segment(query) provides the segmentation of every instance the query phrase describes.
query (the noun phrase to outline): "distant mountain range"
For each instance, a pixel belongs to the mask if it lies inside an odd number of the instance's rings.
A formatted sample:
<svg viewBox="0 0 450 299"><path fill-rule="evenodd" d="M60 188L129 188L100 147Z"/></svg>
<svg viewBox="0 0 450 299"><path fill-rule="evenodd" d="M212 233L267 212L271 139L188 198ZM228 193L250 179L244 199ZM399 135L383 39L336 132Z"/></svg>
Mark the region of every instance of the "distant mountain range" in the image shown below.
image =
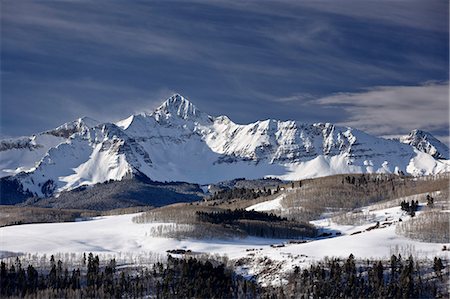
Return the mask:
<svg viewBox="0 0 450 299"><path fill-rule="evenodd" d="M328 123L307 124L294 121L279 121L270 119L244 125L237 124L225 116L214 117L198 110L190 101L176 93L150 114L136 114L116 123L101 123L89 118L81 118L58 127L32 136L0 141L0 175L15 183L19 192L39 197L49 197L57 195L61 192L105 182L116 181L139 176L155 182L178 181L202 184L209 184L236 178L251 178L274 177L286 180L293 180L345 173L402 173L416 176L440 173L450 171L449 148L428 133L416 129L398 140L389 140L367 134L359 130L348 127L341 127Z"/></svg>

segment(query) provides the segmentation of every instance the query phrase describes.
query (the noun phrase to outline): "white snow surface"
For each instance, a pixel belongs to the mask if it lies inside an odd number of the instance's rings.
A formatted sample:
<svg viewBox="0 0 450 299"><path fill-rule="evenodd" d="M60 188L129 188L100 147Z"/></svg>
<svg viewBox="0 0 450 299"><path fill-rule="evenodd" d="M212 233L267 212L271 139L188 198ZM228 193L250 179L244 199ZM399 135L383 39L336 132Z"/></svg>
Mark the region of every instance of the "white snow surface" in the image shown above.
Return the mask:
<svg viewBox="0 0 450 299"><path fill-rule="evenodd" d="M258 238L253 238L222 240L196 240L190 239L180 240L150 236L151 228L163 225L173 225L169 223L159 223L137 224L132 222L132 218L139 214L129 214L125 215L100 217L87 221L64 223L34 224L5 227L0 229L0 247L2 251L19 252L48 253L85 252L110 253L152 251L165 255L167 250L178 248L187 248L197 252L204 252L226 254L232 258L240 258L247 248L271 244L273 240Z"/></svg>
<svg viewBox="0 0 450 299"><path fill-rule="evenodd" d="M0 140L0 177L8 176L17 174L21 172L30 172L35 170L41 160L51 149L55 148L60 144L68 141L68 137L73 134L80 133L85 133L98 124L98 122L87 117L83 117L71 122L66 123L52 130L47 131L28 137L23 137Z"/></svg>
<svg viewBox="0 0 450 299"><path fill-rule="evenodd" d="M0 151L0 177L12 175L25 171L30 171L35 167L37 163L47 152L51 148L65 141L66 139L48 134L40 134L35 136L4 140L0 141L0 146L4 146Z"/></svg>
<svg viewBox="0 0 450 299"><path fill-rule="evenodd" d="M252 210L257 211L268 211L279 210L283 210L282 201L285 197L285 194L282 194L275 198L275 199L263 202L247 207L246 210L248 211Z"/></svg>
<svg viewBox="0 0 450 299"><path fill-rule="evenodd" d="M91 119L83 118L39 135L60 136L50 142L42 142L43 146L30 151L26 146L19 149L8 149L2 153L0 163L2 175L15 174L24 171L16 176L25 188L39 196L49 196L84 185L90 185L108 180L119 180L128 175L139 172L156 181L186 181L205 185L239 177L249 178L276 177L287 180L293 180L345 173L409 173L415 175L435 174L450 171L450 161L434 158L430 149L421 143L420 151L414 146L369 135L353 128L336 126L328 123L305 124L294 121L279 121L270 119L245 125L235 124L227 116L212 117L202 112L184 97L176 94L166 101L151 114L136 114L116 123L99 124Z"/></svg>
<svg viewBox="0 0 450 299"><path fill-rule="evenodd" d="M448 258L448 252L440 251L444 244L419 242L396 234L395 227L401 217L404 222L410 218L397 206L378 210L375 205L363 209L364 213L372 216L373 222L362 225L336 225L329 217L312 222L326 232L341 232L343 235L327 238L309 239L307 243L299 244L290 244L285 240L267 239L251 237L246 238L224 239L175 239L152 236L152 229L162 225L174 225L170 223L157 223L137 224L131 221L135 214L101 217L86 221L67 223L33 224L12 226L0 228L0 247L2 251L8 252L45 254L94 252L98 254L119 255L129 253L136 255L152 252L161 256L165 256L168 249L189 249L198 254L205 253L227 256L231 261L247 257L247 262L237 270L243 275L255 275L261 283L279 283L275 278L279 278L297 266L304 267L326 257L335 257L346 258L351 254L360 259L387 259L393 254L412 255L418 258L427 258L431 259L435 256L443 256ZM367 231L376 221L393 223L390 225L381 224L380 228ZM268 266L260 261L270 258L273 262ZM270 244L285 244L285 247L273 248ZM274 207L272 202L265 207ZM360 234L350 235L360 230ZM273 267L268 271L267 267Z"/></svg>
<svg viewBox="0 0 450 299"><path fill-rule="evenodd" d="M325 256L348 257L351 253L360 258L376 258L389 257L396 248L400 249L413 248L416 255L429 256L439 254L443 244L421 242L400 236L395 233L395 226L400 217L406 222L409 217L397 207L378 210L364 209L364 212L374 216L373 223L358 226L348 225L337 225L329 218L318 220L311 222L325 231L336 232L341 232L342 236L312 240L303 244L290 244L282 248L272 248L267 245L284 242L282 240L268 239L251 237L226 240L213 239L201 240L188 239L180 240L151 236L151 228L163 225L173 225L169 223L157 223L137 224L131 221L137 214L97 217L91 220L65 223L31 224L12 226L0 228L0 250L15 252L38 252L42 253L63 252L127 252L152 251L164 254L168 249L181 248L187 248L199 252L226 254L232 259L247 256L246 248L264 248L258 253L277 259L284 259L283 254L303 254L314 260L324 258ZM376 221L384 222L387 218L392 225L369 231L364 231L369 227L374 225ZM357 231L363 231L359 234L350 235Z"/></svg>

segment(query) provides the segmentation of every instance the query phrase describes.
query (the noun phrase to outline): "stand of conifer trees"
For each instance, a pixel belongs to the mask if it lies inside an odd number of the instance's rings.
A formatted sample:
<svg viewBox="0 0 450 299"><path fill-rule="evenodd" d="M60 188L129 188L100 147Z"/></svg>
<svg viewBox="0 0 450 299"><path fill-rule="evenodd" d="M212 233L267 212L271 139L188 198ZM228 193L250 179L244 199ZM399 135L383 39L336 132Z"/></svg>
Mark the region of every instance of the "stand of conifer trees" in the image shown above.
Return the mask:
<svg viewBox="0 0 450 299"><path fill-rule="evenodd" d="M216 192L211 196L207 199L210 200L228 200L236 198L248 200L257 198L263 196L267 196L272 195L272 192L270 188L265 188L264 186L263 190L259 190L244 188L234 188L221 190Z"/></svg>
<svg viewBox="0 0 450 299"><path fill-rule="evenodd" d="M414 217L416 212L418 208L418 201L411 200L411 203L408 202L403 200L401 203L401 210L405 211L412 217Z"/></svg>
<svg viewBox="0 0 450 299"><path fill-rule="evenodd" d="M278 216L272 213L260 212L252 210L248 211L244 209L231 210L227 210L210 212L197 211L196 214L198 221L216 224L222 224L235 230L243 231L248 235L267 238L293 238L295 239L307 237L314 237L317 235L317 231L311 224L294 221L290 221L286 218Z"/></svg>
<svg viewBox="0 0 450 299"><path fill-rule="evenodd" d="M440 258L435 258L432 269L421 269L411 256L405 260L400 256L392 255L390 262L374 261L369 261L365 264L357 263L351 254L347 260L330 259L302 270L297 267L290 277L287 286L266 291L266 296L280 298L443 298L449 290L445 291L445 279L442 273L444 266Z"/></svg>
<svg viewBox="0 0 450 299"><path fill-rule="evenodd" d="M141 267L140 269L131 271L124 269L118 270L114 258L102 267L98 256L89 253L85 267L70 270L62 267L63 263L51 257L49 269L38 269L32 265L28 265L26 269L23 268L19 259L8 267L5 262L1 262L0 271L0 298L14 298L18 297L27 298L141 298L147 296L153 298L257 298L258 289L255 283L236 275L222 264L214 265L209 261L201 261L194 258L184 259L177 259L169 256L166 264L157 263L150 269Z"/></svg>
<svg viewBox="0 0 450 299"><path fill-rule="evenodd" d="M407 259L393 255L389 261L357 261L352 254L346 260L326 259L303 269L297 267L290 276L286 284L274 287L260 288L251 280L247 280L235 274L223 265L213 261L201 261L195 258L179 259L168 256L167 263L156 263L150 268L135 266L131 269L117 266L114 259L102 264L99 258L90 253L81 268L67 269L60 260L56 261L51 257L49 266L41 267L30 265L23 267L19 258L8 266L2 260L0 268L0 298L7 298L178 298L442 298L448 295L448 273L442 260L436 257L433 263L423 269L411 256Z"/></svg>
<svg viewBox="0 0 450 299"><path fill-rule="evenodd" d="M226 223L230 224L237 220L249 220L272 221L287 221L287 219L278 216L272 213L259 212L252 210L248 211L244 209L237 209L233 210L227 209L228 210L220 211L209 212L197 211L196 213L198 220L205 222L209 222L215 224Z"/></svg>

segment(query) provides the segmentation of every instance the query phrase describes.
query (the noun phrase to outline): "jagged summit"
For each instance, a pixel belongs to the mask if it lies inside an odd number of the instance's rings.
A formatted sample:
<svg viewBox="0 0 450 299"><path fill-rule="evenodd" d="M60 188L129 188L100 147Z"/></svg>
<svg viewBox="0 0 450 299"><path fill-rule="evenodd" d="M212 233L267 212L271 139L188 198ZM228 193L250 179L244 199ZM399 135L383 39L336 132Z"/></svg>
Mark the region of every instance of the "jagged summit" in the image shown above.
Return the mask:
<svg viewBox="0 0 450 299"><path fill-rule="evenodd" d="M419 129L414 129L407 135L400 138L400 141L403 143L408 144L418 149L418 150L429 154L435 158L440 159L449 159L449 148L437 139L430 133Z"/></svg>
<svg viewBox="0 0 450 299"><path fill-rule="evenodd" d="M155 110L154 114L164 116L167 120L167 118L177 116L183 119L193 118L200 117L203 113L197 109L195 105L190 102L189 100L177 93L169 98L164 102Z"/></svg>
<svg viewBox="0 0 450 299"><path fill-rule="evenodd" d="M81 128L81 127L92 128L100 124L100 122L92 118L85 116L83 116L72 121L64 123L53 130L57 130L63 128L70 128L74 127Z"/></svg>
<svg viewBox="0 0 450 299"><path fill-rule="evenodd" d="M177 93L176 93L163 102L162 104L151 113L142 113L133 115L116 123L116 125L124 130L129 134L141 137L147 137L152 136L156 133L163 133L159 130L160 126L173 129L179 128L192 129L198 124L210 125L214 118L205 113L202 112L186 98Z"/></svg>
<svg viewBox="0 0 450 299"><path fill-rule="evenodd" d="M73 134L80 132L85 132L92 128L93 128L99 124L99 122L91 118L85 116L77 119L73 121L65 123L52 130L46 131L42 133L47 134L48 134L59 137L67 138Z"/></svg>
<svg viewBox="0 0 450 299"><path fill-rule="evenodd" d="M76 120L80 125L82 124L90 128L92 128L100 124L100 122L94 119L87 116L82 116L84 117L81 117Z"/></svg>

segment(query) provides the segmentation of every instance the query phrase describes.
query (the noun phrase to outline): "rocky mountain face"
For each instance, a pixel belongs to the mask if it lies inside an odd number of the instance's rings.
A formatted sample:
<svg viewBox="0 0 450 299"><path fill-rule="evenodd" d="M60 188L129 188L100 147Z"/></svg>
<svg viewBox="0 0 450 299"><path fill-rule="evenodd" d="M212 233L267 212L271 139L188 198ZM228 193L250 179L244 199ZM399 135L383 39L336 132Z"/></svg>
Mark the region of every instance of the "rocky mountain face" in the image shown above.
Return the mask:
<svg viewBox="0 0 450 299"><path fill-rule="evenodd" d="M450 155L449 154L449 148L429 133L424 131L415 129L415 130L411 131L409 135L400 138L400 142L411 145L417 149L432 156L437 159L444 159L448 160Z"/></svg>
<svg viewBox="0 0 450 299"><path fill-rule="evenodd" d="M61 192L108 181L117 181L137 175L144 176L153 181L179 181L206 184L243 177L248 178L275 177L281 179L301 179L343 173L402 173L414 175L434 174L449 171L448 148L428 133L416 130L400 142L377 137L349 127L340 127L327 123L306 124L293 121L264 120L245 125L237 124L225 116L213 117L199 110L181 95L174 94L151 114L136 114L116 123L99 123L86 117L34 136L0 141L0 164L2 176L13 175L24 191L40 197L56 196Z"/></svg>

